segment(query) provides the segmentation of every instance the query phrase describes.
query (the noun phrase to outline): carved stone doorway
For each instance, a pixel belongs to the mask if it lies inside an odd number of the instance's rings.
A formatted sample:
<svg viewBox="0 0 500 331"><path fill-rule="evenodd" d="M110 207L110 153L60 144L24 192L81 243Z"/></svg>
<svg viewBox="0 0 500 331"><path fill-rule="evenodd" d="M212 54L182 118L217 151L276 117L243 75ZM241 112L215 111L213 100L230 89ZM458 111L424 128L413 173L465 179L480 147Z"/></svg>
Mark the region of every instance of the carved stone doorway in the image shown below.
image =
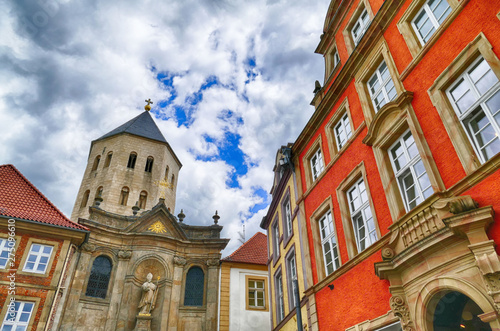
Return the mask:
<svg viewBox="0 0 500 331"><path fill-rule="evenodd" d="M477 304L467 296L457 291L441 291L434 296L429 303L427 314L428 327L432 325L431 331L456 331L460 330L469 331L490 331L492 330L489 324L482 321L479 317L483 312Z"/></svg>

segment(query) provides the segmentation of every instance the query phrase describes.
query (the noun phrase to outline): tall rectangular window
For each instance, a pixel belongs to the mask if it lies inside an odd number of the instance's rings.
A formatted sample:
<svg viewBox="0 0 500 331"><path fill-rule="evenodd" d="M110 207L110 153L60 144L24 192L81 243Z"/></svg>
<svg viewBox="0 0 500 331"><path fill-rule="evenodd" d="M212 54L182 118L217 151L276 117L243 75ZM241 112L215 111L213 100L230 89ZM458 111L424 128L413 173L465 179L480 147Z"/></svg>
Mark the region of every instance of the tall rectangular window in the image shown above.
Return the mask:
<svg viewBox="0 0 500 331"><path fill-rule="evenodd" d="M382 108L386 103L391 101L395 98L397 94L396 90L385 61L382 62L368 81L368 87L370 95L375 111L376 112Z"/></svg>
<svg viewBox="0 0 500 331"><path fill-rule="evenodd" d="M486 162L500 151L500 84L498 79L483 57L479 57L451 86L447 91L447 95L451 103L482 163Z"/></svg>
<svg viewBox="0 0 500 331"><path fill-rule="evenodd" d="M321 148L318 148L317 150L311 158L310 161L311 168L313 181L316 180L324 169L324 165L321 150Z"/></svg>
<svg viewBox="0 0 500 331"><path fill-rule="evenodd" d="M282 320L283 320L285 316L284 311L284 297L283 292L282 275L280 271L275 277L276 295L276 306L277 304L276 310L278 323Z"/></svg>
<svg viewBox="0 0 500 331"><path fill-rule="evenodd" d="M353 26L351 30L351 32L353 39L355 45L358 45L362 37L366 31L370 22L370 19L366 8L364 8L362 12L357 19Z"/></svg>
<svg viewBox="0 0 500 331"><path fill-rule="evenodd" d="M36 273L41 273L41 274L45 273L50 259L53 248L53 246L43 245L35 243L31 245L28 257L24 266L23 271L31 272Z"/></svg>
<svg viewBox="0 0 500 331"><path fill-rule="evenodd" d="M10 249L8 244L9 242L7 239L0 239L0 269L4 269L7 265L7 264L9 257ZM12 243L14 243L15 242L10 242Z"/></svg>
<svg viewBox="0 0 500 331"><path fill-rule="evenodd" d="M372 244L377 240L377 234L372 214L371 208L369 204L366 188L363 178L361 179L351 186L351 187L347 192L348 201L353 225L358 252L362 251Z"/></svg>
<svg viewBox="0 0 500 331"><path fill-rule="evenodd" d="M248 279L248 307L256 309L265 309L265 280Z"/></svg>
<svg viewBox="0 0 500 331"><path fill-rule="evenodd" d="M293 250L289 256L288 255L287 261L288 285L289 290L288 293L290 300L289 299L290 306L290 310L293 310L296 305L295 296L295 284L294 280L298 279L297 278L297 273L296 264L295 253Z"/></svg>
<svg viewBox="0 0 500 331"><path fill-rule="evenodd" d="M389 153L394 172L398 183L399 188L402 194L406 210L408 211L412 209L428 197L433 194L432 186L412 135L408 129L389 149Z"/></svg>
<svg viewBox="0 0 500 331"><path fill-rule="evenodd" d="M5 317L1 329L2 331L15 330L28 330L29 323L32 312L35 304L32 302L17 301L17 299L14 303L14 311L11 313L9 308L9 312L5 314Z"/></svg>
<svg viewBox="0 0 500 331"><path fill-rule="evenodd" d="M331 212L329 211L319 219L319 227L324 260L326 274L328 275L340 267L340 260L337 243Z"/></svg>
<svg viewBox="0 0 500 331"><path fill-rule="evenodd" d="M451 8L446 0L428 0L423 6L421 10L416 14L412 22L412 26L417 33L417 35L422 45L426 43L443 22L450 13L451 12Z"/></svg>
<svg viewBox="0 0 500 331"><path fill-rule="evenodd" d="M280 235L279 232L278 222L277 219L273 225L272 231L273 230L272 234L274 253L274 257L275 259L280 255L279 244Z"/></svg>
<svg viewBox="0 0 500 331"><path fill-rule="evenodd" d="M292 220L291 207L290 198L288 197L285 203L284 208L284 213L286 229L287 237L291 236L292 232Z"/></svg>
<svg viewBox="0 0 500 331"><path fill-rule="evenodd" d="M335 138L337 146L337 148L340 152L340 149L344 146L346 142L352 135L351 126L350 128L349 118L347 113L346 112L335 126L334 128Z"/></svg>

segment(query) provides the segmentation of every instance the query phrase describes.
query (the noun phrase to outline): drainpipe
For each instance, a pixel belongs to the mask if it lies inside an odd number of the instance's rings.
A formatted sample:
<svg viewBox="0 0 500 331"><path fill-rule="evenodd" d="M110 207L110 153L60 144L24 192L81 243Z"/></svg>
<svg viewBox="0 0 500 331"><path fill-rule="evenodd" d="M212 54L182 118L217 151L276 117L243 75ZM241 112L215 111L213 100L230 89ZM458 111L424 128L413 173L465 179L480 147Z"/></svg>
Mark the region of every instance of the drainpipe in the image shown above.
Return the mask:
<svg viewBox="0 0 500 331"><path fill-rule="evenodd" d="M58 284L51 306L46 325L45 326L44 331L47 331L49 327L52 317L52 315L56 305L57 297L59 293L62 288L62 284L66 270L69 261L69 257L74 247L77 247L73 244L70 244L65 260L63 267Z"/></svg>

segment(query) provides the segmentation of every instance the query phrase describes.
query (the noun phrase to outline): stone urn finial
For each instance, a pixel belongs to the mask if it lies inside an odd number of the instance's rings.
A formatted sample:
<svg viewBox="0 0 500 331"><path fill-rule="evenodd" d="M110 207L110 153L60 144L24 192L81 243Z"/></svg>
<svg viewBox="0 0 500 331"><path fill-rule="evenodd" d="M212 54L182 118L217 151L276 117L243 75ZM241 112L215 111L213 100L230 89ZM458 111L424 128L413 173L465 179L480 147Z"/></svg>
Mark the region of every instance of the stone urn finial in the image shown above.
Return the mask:
<svg viewBox="0 0 500 331"><path fill-rule="evenodd" d="M183 213L183 209L182 208L180 212L177 216L179 220L179 222L183 222L184 219L186 215Z"/></svg>
<svg viewBox="0 0 500 331"><path fill-rule="evenodd" d="M101 196L101 192L99 192L99 193L94 199L94 205L97 207L99 207L103 200L103 198Z"/></svg>
<svg viewBox="0 0 500 331"><path fill-rule="evenodd" d="M134 217L135 216L136 216L138 212L140 209L140 207L138 205L138 201L136 201L136 203L132 208Z"/></svg>
<svg viewBox="0 0 500 331"><path fill-rule="evenodd" d="M214 220L214 224L218 224L218 220L220 219L220 215L219 217L218 213L216 209L215 215L212 217Z"/></svg>

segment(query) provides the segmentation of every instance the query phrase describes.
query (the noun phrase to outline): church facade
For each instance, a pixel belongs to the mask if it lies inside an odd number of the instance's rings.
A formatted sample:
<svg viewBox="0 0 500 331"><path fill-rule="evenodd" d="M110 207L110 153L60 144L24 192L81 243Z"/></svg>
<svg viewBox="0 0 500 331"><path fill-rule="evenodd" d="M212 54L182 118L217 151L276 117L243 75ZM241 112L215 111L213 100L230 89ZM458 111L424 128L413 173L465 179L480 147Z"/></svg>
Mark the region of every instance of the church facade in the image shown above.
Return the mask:
<svg viewBox="0 0 500 331"><path fill-rule="evenodd" d="M154 122L150 114L148 105L145 112L98 139L92 142L87 166L72 214L71 220L86 227L90 232L87 242L81 246L77 256L68 267L68 274L65 283L67 293L54 317L55 330L215 330L217 326L218 293L221 250L225 248L229 240L220 238L221 226L217 224L219 217L217 213L213 216L214 224L209 226L192 226L184 223L185 216L182 211L177 217L172 214L175 208L176 185L179 171L182 165Z"/></svg>

